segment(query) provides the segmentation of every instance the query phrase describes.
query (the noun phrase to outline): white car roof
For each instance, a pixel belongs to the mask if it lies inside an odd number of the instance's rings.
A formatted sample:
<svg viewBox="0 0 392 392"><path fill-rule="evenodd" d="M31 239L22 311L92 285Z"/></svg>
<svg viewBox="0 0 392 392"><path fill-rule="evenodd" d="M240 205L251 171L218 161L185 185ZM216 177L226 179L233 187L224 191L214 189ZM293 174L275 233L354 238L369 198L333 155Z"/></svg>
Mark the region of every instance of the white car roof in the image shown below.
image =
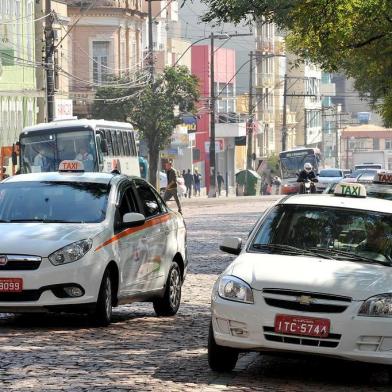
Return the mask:
<svg viewBox="0 0 392 392"><path fill-rule="evenodd" d="M22 134L24 133L37 132L45 130L64 128L83 127L90 127L94 129L97 127L106 128L133 129L132 125L127 123L117 122L114 121L98 120L83 119L75 120L71 119L69 120L61 120L55 121L48 123L42 123L29 127L23 128Z"/></svg>
<svg viewBox="0 0 392 392"><path fill-rule="evenodd" d="M332 194L314 194L312 195L295 195L282 200L281 204L300 205L319 206L364 210L387 213L392 215L392 202L388 200L373 198L363 198L336 196Z"/></svg>
<svg viewBox="0 0 392 392"><path fill-rule="evenodd" d="M44 173L37 173L23 174L12 176L3 181L3 183L28 182L39 182L43 181L56 182L87 182L105 184L109 184L113 178L124 178L124 176L107 173L99 173L95 172L81 173L63 172L65 173L51 172L46 172Z"/></svg>

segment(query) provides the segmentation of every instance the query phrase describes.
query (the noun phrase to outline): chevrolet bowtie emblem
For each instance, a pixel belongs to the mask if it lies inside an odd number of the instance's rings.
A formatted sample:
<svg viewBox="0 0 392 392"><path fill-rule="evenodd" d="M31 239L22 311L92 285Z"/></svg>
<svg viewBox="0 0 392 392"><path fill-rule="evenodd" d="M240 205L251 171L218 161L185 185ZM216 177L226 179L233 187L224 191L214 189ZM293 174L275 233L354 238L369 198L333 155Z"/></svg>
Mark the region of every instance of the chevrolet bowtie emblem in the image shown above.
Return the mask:
<svg viewBox="0 0 392 392"><path fill-rule="evenodd" d="M298 302L302 305L309 305L313 303L313 300L311 296L301 295L303 296L297 297L297 302Z"/></svg>

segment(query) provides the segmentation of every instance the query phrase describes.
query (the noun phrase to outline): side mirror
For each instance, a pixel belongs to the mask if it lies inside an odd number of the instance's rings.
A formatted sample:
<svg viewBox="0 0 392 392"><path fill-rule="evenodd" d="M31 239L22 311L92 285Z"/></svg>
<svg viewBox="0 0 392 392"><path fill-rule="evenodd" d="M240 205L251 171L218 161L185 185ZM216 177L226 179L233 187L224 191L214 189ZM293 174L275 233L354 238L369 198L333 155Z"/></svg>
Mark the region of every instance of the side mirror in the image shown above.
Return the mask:
<svg viewBox="0 0 392 392"><path fill-rule="evenodd" d="M123 227L127 227L127 228L140 226L144 224L145 222L145 216L139 213L128 213L124 214L122 222L123 222Z"/></svg>
<svg viewBox="0 0 392 392"><path fill-rule="evenodd" d="M242 245L242 241L240 238L236 237L227 237L229 238L225 238L220 246L220 250L227 253L237 255L239 255L241 251Z"/></svg>
<svg viewBox="0 0 392 392"><path fill-rule="evenodd" d="M12 161L12 165L15 166L17 166L18 163L17 154L15 151L13 151L11 157Z"/></svg>
<svg viewBox="0 0 392 392"><path fill-rule="evenodd" d="M108 154L108 145L106 139L101 139L101 142L100 143L102 152L106 154L107 152Z"/></svg>

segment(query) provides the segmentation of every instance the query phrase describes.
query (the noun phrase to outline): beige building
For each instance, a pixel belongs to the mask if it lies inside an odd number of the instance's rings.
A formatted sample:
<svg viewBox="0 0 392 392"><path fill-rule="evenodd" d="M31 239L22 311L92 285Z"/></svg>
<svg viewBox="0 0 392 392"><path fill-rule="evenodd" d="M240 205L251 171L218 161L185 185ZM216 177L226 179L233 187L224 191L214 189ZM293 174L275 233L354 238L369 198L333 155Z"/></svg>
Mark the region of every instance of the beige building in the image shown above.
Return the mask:
<svg viewBox="0 0 392 392"><path fill-rule="evenodd" d="M143 61L141 43L141 39L143 24L146 16L142 8L143 0L92 0L83 2L83 8L80 7L80 2L69 2L68 11L71 24L77 22L70 35L72 43L70 57L73 59L69 77L71 81L71 93L74 104L74 114L83 117L89 117L96 89L100 86L107 84L109 75L126 75L133 77L143 68Z"/></svg>
<svg viewBox="0 0 392 392"><path fill-rule="evenodd" d="M191 70L191 51L189 48L192 43L180 38L181 26L179 18L179 6L177 0L164 0L160 1L152 1L153 30L153 39L154 61L155 71L160 74L166 66L171 66L175 64L185 65ZM143 26L142 41L144 58L148 58L148 19L146 19ZM143 0L143 11L148 13L148 2Z"/></svg>

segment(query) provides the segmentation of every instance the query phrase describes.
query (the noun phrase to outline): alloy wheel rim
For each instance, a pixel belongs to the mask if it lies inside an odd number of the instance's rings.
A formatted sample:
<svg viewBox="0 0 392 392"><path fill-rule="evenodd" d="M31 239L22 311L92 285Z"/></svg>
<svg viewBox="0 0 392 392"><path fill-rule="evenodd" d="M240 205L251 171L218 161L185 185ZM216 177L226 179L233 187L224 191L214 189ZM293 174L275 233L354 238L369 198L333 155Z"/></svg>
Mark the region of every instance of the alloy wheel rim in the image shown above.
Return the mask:
<svg viewBox="0 0 392 392"><path fill-rule="evenodd" d="M180 277L177 269L175 268L174 268L171 273L170 280L170 301L172 305L173 308L176 308L178 305L181 290L180 281Z"/></svg>
<svg viewBox="0 0 392 392"><path fill-rule="evenodd" d="M105 309L108 320L111 316L112 310L112 296L111 281L109 277L106 278L105 297Z"/></svg>

